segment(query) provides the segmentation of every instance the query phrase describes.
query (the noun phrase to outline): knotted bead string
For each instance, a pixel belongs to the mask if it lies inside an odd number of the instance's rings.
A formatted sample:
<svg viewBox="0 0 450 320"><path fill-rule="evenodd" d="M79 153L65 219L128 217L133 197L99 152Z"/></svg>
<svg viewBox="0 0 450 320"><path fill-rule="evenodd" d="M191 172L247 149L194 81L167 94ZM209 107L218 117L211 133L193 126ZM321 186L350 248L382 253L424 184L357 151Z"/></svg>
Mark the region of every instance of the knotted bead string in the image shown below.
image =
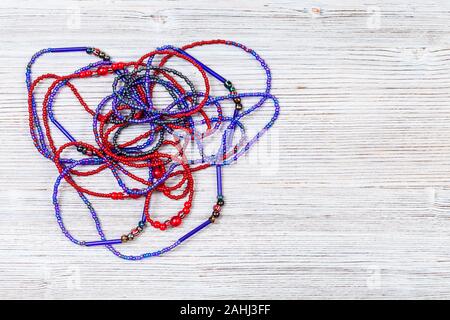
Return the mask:
<svg viewBox="0 0 450 320"><path fill-rule="evenodd" d="M53 161L59 172L54 186L53 201L57 221L64 235L73 243L84 246L104 246L118 257L129 260L136 260L159 255L172 249L216 220L220 215L224 201L222 189L222 167L237 161L274 124L279 114L279 102L271 93L271 73L266 63L255 51L235 42L222 40L211 40L192 43L183 47L164 46L143 56L135 62L113 62L109 56L99 49L87 47L53 48L41 50L34 55L27 66L26 79L28 99L30 134L37 150L45 157ZM162 231L179 226L190 213L194 196L194 172L202 170L212 165L216 167L217 200L208 219L169 246L159 250L138 255L124 255L113 246L130 241L140 235L148 225ZM188 49L208 45L224 45L236 47L251 55L259 62L265 73L266 87L263 92L238 93L231 81L223 77L188 53ZM136 226L128 233L113 239L106 237L98 216L86 195L116 200L145 198L144 206L141 217ZM63 180L72 186L87 207L96 226L99 240L89 241L75 239L64 224L58 198L59 188ZM59 91L64 87L68 87L82 106L92 117L92 127L96 145L92 145L79 140L58 121L53 112L53 107ZM38 58L46 53L84 52L102 59L85 66L68 75L44 74L33 80L31 69ZM107 76L115 75L112 85L112 94L104 97L94 110L89 107L72 82L81 79ZM175 215L164 221L153 220L149 208L153 192L159 192L171 199L184 201L182 209ZM93 176L107 169L111 172L121 190L102 193L82 187L73 177ZM244 125L245 117L264 106L273 106L273 116L255 136L248 139ZM197 89L191 80L179 71L164 66L168 60L177 58L189 62L203 77L203 90ZM155 85L164 88L173 101L163 108L155 108L153 101ZM40 117L34 93L36 87L46 78L53 81L47 90L41 107L42 113ZM134 126L145 126L146 132L123 143L118 142L123 131ZM208 75L223 83L229 94L215 97L210 95L210 79ZM214 153L206 154L203 141L223 131L220 144ZM51 133L50 122L65 135L69 142L56 147ZM196 147L200 158L188 159L184 151L191 140ZM87 158L79 160L62 156L65 150L74 148ZM229 100L234 101L235 108L232 116L225 116L221 103ZM129 188L124 180L124 175L142 184L142 188ZM131 168L148 168L148 173L144 178L131 173ZM253 105L243 103L247 98L259 98ZM77 171L78 166L96 167L87 171ZM240 134L239 142L234 143L236 131ZM161 57L159 64L155 64L156 56ZM162 152L163 148L173 150Z"/></svg>

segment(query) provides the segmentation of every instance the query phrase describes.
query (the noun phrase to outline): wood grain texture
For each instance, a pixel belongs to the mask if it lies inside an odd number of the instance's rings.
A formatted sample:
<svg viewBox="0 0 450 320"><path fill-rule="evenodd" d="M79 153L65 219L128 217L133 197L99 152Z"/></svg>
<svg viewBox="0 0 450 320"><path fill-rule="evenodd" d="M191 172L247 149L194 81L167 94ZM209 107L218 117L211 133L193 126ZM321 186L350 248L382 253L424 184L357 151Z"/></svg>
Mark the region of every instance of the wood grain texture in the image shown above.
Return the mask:
<svg viewBox="0 0 450 320"><path fill-rule="evenodd" d="M450 298L450 122L450 3L446 1L373 1L205 1L15 1L0 1L0 180L0 298L27 298L199 298L313 299L318 298ZM245 44L261 53L273 70L274 92L280 99L282 111L279 121L252 156L225 171L226 209L220 223L203 232L175 251L162 257L137 263L122 261L110 255L106 250L75 247L62 236L54 220L51 195L56 170L36 153L28 134L24 77L26 62L35 51L49 47L87 45L99 46L117 59L132 59L162 44L181 45L195 40L217 38L231 39ZM250 89L260 84L257 65L222 48L211 48L197 54L224 73L241 88ZM96 206L105 218L105 228L112 234L124 232L117 226L134 224L137 208L132 203L103 201ZM63 207L75 235L92 235L92 224L70 188L65 187L62 198ZM211 170L202 174L193 213L183 229L197 224L206 214L213 194L214 176ZM87 57L73 56L42 60L36 70L62 72L71 70L70 66L90 62ZM175 230L161 237L150 234L126 250L131 253L158 247L177 237L183 231ZM79 109L69 95L63 95L58 106L59 115L68 119ZM106 93L105 85L96 84L85 88L94 101ZM72 121L71 128L88 131L81 119ZM171 209L160 204L160 212Z"/></svg>

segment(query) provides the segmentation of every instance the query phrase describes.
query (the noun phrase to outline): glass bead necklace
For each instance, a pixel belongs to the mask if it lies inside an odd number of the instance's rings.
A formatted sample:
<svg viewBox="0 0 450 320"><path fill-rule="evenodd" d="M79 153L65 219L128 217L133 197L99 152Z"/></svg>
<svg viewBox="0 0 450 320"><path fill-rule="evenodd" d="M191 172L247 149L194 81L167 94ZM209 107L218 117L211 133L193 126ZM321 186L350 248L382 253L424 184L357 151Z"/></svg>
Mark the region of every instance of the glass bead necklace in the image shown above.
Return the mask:
<svg viewBox="0 0 450 320"><path fill-rule="evenodd" d="M59 172L53 191L53 203L57 222L63 234L75 244L87 247L104 246L115 255L126 260L137 260L160 255L173 249L198 232L213 223L220 217L224 201L222 178L223 167L234 163L244 154L271 128L278 117L280 108L277 98L271 94L271 72L264 60L253 50L233 41L219 40L198 41L181 47L164 46L146 54L136 61L124 62L115 62L101 49L90 47L45 48L33 55L26 69L30 134L37 151L54 163ZM137 255L126 255L117 250L116 246L135 240L149 226L162 231L178 227L191 211L194 195L194 173L215 165L217 199L208 218L167 247ZM266 87L262 92L238 93L233 83L187 52L194 47L223 45L237 48L252 56L260 65L264 71ZM98 216L87 196L124 200L145 198L142 214L135 227L121 236L110 238L105 235ZM64 223L58 197L63 180L72 186L88 209L96 227L99 239L94 240L79 240L70 233ZM77 133L69 132L56 117L53 111L58 94L65 87L69 88L80 104L92 116L92 131L96 146L77 139ZM32 68L38 59L45 54L75 53L86 53L100 60L77 69L73 73L62 76L50 73L44 74L32 79ZM114 75L112 83L112 92L101 100L95 109L91 109L73 83L91 78L105 77ZM149 209L152 196L156 191L173 200L185 199L181 211L164 221L155 220ZM99 192L81 186L73 177L93 176L109 169L121 191ZM245 117L263 107L272 106L273 110L271 118L255 136L249 138L244 124ZM178 59L191 65L203 80L203 90L199 90L189 78L178 70L164 66L171 59ZM156 107L154 100L156 86L165 90L172 101L166 107ZM145 127L145 132L125 142L119 142L123 132L132 127ZM219 96L211 96L210 77L222 83L229 94ZM214 153L207 153L204 142L221 133L220 144ZM50 80L42 103L38 105L34 91L45 80ZM69 141L59 146L55 144L51 131L51 124ZM189 159L185 151L189 141L197 148L199 158ZM231 116L225 115L222 104L227 101L233 101L234 110ZM142 188L130 188L125 181L124 176L144 185ZM73 158L63 155L69 149L78 151L83 158ZM145 178L131 172L137 168L145 168L148 172ZM242 103L248 98L257 98L257 103ZM89 170L79 171L83 166ZM237 132L240 138L235 143ZM172 154L164 149L173 150Z"/></svg>

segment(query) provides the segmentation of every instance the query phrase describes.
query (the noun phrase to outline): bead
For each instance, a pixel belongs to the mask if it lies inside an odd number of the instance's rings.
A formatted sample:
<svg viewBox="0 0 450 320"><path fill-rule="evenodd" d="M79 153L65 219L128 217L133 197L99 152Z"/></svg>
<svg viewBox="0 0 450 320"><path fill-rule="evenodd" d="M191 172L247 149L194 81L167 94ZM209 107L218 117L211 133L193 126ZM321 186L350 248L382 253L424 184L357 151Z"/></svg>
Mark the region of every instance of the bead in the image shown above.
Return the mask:
<svg viewBox="0 0 450 320"><path fill-rule="evenodd" d="M138 225L140 228L144 228L145 226L145 222L144 221L140 221L138 224Z"/></svg>
<svg viewBox="0 0 450 320"><path fill-rule="evenodd" d="M92 54L93 52L93 48L90 48L90 47L86 49L86 51L88 54Z"/></svg>
<svg viewBox="0 0 450 320"><path fill-rule="evenodd" d="M143 118L144 114L142 111L140 111L135 114L135 119L139 120Z"/></svg>
<svg viewBox="0 0 450 320"><path fill-rule="evenodd" d="M121 192L112 192L110 195L110 197L114 200L122 200L124 198L124 194Z"/></svg>
<svg viewBox="0 0 450 320"><path fill-rule="evenodd" d="M216 211L220 212L221 208L221 206L217 204L213 206L213 210Z"/></svg>
<svg viewBox="0 0 450 320"><path fill-rule="evenodd" d="M182 210L182 212L186 215L190 213L190 208L186 207L185 206Z"/></svg>
<svg viewBox="0 0 450 320"><path fill-rule="evenodd" d="M162 178L162 177L164 174L162 170L157 168L155 168L152 173L155 178L158 179Z"/></svg>
<svg viewBox="0 0 450 320"><path fill-rule="evenodd" d="M171 226L176 227L180 225L182 221L180 217L176 216L175 216L171 218L170 221Z"/></svg>
<svg viewBox="0 0 450 320"><path fill-rule="evenodd" d="M122 235L121 237L121 241L124 243L128 241L128 236L126 235Z"/></svg>
<svg viewBox="0 0 450 320"><path fill-rule="evenodd" d="M216 218L214 216L210 216L209 219L210 222L213 223L215 222Z"/></svg>
<svg viewBox="0 0 450 320"><path fill-rule="evenodd" d="M139 234L139 230L136 228L132 230L131 233L133 236L137 236L135 235Z"/></svg>
<svg viewBox="0 0 450 320"><path fill-rule="evenodd" d="M159 228L160 228L161 231L163 231L167 229L167 226L165 224L161 224Z"/></svg>
<svg viewBox="0 0 450 320"><path fill-rule="evenodd" d="M224 86L228 89L232 87L233 85L231 81L227 80L224 84Z"/></svg>
<svg viewBox="0 0 450 320"><path fill-rule="evenodd" d="M109 69L107 67L103 66L101 68L100 66L97 70L97 74L101 76L108 74Z"/></svg>
<svg viewBox="0 0 450 320"><path fill-rule="evenodd" d="M218 217L220 216L220 212L218 211L213 211L212 215L217 218Z"/></svg>
<svg viewBox="0 0 450 320"><path fill-rule="evenodd" d="M127 235L128 239L129 240L133 240L134 239L134 235L131 233Z"/></svg>
<svg viewBox="0 0 450 320"><path fill-rule="evenodd" d="M184 208L191 208L192 204L192 202L190 201L188 201L184 203Z"/></svg>
<svg viewBox="0 0 450 320"><path fill-rule="evenodd" d="M119 70L124 69L125 65L123 62L116 62L118 63L113 63L111 67L112 69L112 70L116 71Z"/></svg>
<svg viewBox="0 0 450 320"><path fill-rule="evenodd" d="M223 198L218 198L217 203L217 205L222 206L224 205L224 201Z"/></svg>

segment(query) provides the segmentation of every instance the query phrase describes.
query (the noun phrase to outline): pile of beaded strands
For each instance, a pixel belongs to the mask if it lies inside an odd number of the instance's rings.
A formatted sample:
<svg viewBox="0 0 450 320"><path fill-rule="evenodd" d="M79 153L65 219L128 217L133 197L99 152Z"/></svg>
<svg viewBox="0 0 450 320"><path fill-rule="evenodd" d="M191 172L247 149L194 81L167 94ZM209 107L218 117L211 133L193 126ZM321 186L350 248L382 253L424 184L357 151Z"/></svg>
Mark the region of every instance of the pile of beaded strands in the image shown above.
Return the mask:
<svg viewBox="0 0 450 320"><path fill-rule="evenodd" d="M182 47L164 46L142 56L139 60L130 62L113 62L110 56L97 48L83 47L50 48L39 51L31 58L26 70L30 132L36 149L55 164L59 174L54 185L53 202L57 221L64 235L75 244L88 247L104 246L118 257L129 260L137 260L160 255L171 250L204 228L215 222L220 215L224 202L222 187L222 168L234 162L250 148L275 122L279 113L279 103L271 93L271 73L265 61L254 51L236 42L221 40L211 40L192 43ZM190 213L194 194L194 172L205 169L215 165L217 180L217 199L212 209L212 214L202 223L163 249L138 255L125 255L117 250L116 246L135 239L150 226L160 230L178 227ZM208 45L222 45L235 47L247 53L259 62L266 78L266 87L264 91L251 93L241 93L236 90L232 82L220 75L188 53L189 49ZM110 238L105 235L98 216L87 196L107 198L118 200L145 198L142 215L136 226L130 232L115 238ZM95 223L99 238L94 241L82 241L75 238L64 225L58 197L59 188L63 180L72 186L87 207ZM92 117L92 129L97 146L77 140L55 117L53 108L58 92L64 87L68 87L82 106ZM96 57L97 61L81 68L68 75L45 74L33 79L32 68L37 59L45 54L79 52ZM89 107L73 83L80 79L103 77L113 74L112 93L102 99L95 109ZM149 211L150 201L156 191L171 199L184 201L182 208L178 213L165 221L155 221ZM119 186L109 193L96 192L85 188L75 181L74 177L92 176L109 169ZM263 106L270 107L274 115L252 139L247 137L243 119ZM204 83L201 89L196 88L190 79L178 71L164 66L169 59L181 59L190 64L201 74ZM163 108L156 108L152 99L157 84L170 94L172 103ZM145 126L146 132L120 144L119 137L124 130L133 126ZM206 154L203 141L216 134L221 134L220 143L214 154ZM213 97L210 93L210 77L222 82L227 91L226 95ZM43 80L53 81L48 87L38 113L38 103L34 93ZM69 140L64 145L56 146L51 133L50 122ZM183 150L188 142L194 143L199 153L199 159L188 159ZM233 115L226 115L220 103L228 100L234 103ZM71 147L82 155L81 159L63 157L63 152ZM140 183L143 188L129 188L124 180L124 175ZM145 168L145 178L131 172L132 168ZM252 98L256 102L245 106L245 98ZM235 143L235 131L240 135ZM84 166L89 170L79 171Z"/></svg>

